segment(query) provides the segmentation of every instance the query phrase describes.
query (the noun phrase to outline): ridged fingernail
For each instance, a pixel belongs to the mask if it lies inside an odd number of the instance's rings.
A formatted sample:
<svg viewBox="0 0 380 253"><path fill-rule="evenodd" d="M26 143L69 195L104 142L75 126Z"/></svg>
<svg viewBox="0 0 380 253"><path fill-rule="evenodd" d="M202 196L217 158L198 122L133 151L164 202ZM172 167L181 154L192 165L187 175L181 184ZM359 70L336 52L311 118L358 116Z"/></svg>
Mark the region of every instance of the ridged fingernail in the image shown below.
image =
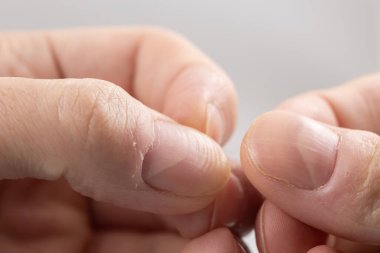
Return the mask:
<svg viewBox="0 0 380 253"><path fill-rule="evenodd" d="M171 192L178 195L191 196L196 196L216 193L223 187L227 180L230 172L230 167L227 159L219 145L205 135L195 130L178 124L161 121L155 122L155 141L150 151L145 155L143 163L142 174L143 179L147 184L156 189Z"/></svg>
<svg viewBox="0 0 380 253"><path fill-rule="evenodd" d="M248 135L249 141L249 154L253 164L263 174L274 179L278 180L303 189L315 189L320 187L327 183L331 176L334 169L339 139L338 135L326 126L314 120L291 113L279 112L273 112L260 117L254 124Z"/></svg>

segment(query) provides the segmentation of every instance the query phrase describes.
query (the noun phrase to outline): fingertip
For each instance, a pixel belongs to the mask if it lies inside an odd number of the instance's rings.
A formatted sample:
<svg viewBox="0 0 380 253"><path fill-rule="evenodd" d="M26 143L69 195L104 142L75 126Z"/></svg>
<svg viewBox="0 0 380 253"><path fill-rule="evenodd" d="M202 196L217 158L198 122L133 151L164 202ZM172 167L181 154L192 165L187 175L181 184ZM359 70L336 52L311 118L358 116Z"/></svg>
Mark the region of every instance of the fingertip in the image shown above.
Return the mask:
<svg viewBox="0 0 380 253"><path fill-rule="evenodd" d="M240 153L240 158L242 167L247 177L255 187L260 186L256 184L257 179L256 172L262 172L261 167L257 160L257 156L256 152L264 148L267 149L265 145L261 145L257 150L255 143L257 137L264 138L268 140L272 138L272 136L270 133L273 129L280 128L279 124L275 122L271 124L267 124L268 121L278 121L277 116L279 115L286 114L286 112L275 111L265 113L256 118L251 124L246 133L241 144ZM264 125L264 127L261 126Z"/></svg>
<svg viewBox="0 0 380 253"><path fill-rule="evenodd" d="M256 214L262 202L261 196L258 193L251 185L241 178L244 175L239 175L235 168L228 182L221 192L217 194L213 202L205 208L199 211L192 213L188 213L183 215L169 216L164 217L166 222L172 226L174 226L183 237L188 238L193 238L201 235L213 229L220 227L226 227L231 229L235 235L239 235L242 236L253 229L254 222Z"/></svg>
<svg viewBox="0 0 380 253"><path fill-rule="evenodd" d="M326 242L327 235L326 234L303 223L289 216L269 201L265 201L257 217L256 224L256 232L257 244L261 252L268 253L286 252L303 253L311 248Z"/></svg>
<svg viewBox="0 0 380 253"><path fill-rule="evenodd" d="M152 146L146 154L143 160L142 171L142 176L145 183L158 190L163 191L183 197L198 197L215 195L221 190L227 182L230 175L231 168L227 158L218 144L205 135L191 128L183 126L179 124L162 121L156 121L155 126L155 140Z"/></svg>
<svg viewBox="0 0 380 253"><path fill-rule="evenodd" d="M334 168L339 140L339 135L326 126L318 122L296 114L278 111L274 111L266 114L258 119L249 131L248 138L245 138L247 153L251 166L255 168L256 172L250 169L247 174L254 178L252 175L259 173L263 176L294 187L311 190L322 186L329 180Z"/></svg>
<svg viewBox="0 0 380 253"><path fill-rule="evenodd" d="M163 110L163 113L171 117L180 123L194 128L208 135L220 144L225 143L230 136L235 126L236 121L237 101L237 96L235 90L231 81L224 72L214 67L207 66L203 64L187 67L174 79L172 84L166 94L166 99Z"/></svg>

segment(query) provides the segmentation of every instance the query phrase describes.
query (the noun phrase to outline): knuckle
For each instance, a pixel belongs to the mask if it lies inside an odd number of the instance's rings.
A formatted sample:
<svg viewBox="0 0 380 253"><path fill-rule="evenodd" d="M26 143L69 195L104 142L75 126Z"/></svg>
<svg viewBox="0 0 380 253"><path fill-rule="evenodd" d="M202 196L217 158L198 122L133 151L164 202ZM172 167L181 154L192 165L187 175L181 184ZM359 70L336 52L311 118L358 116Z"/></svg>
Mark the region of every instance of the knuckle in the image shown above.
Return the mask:
<svg viewBox="0 0 380 253"><path fill-rule="evenodd" d="M82 81L74 80L67 81L63 87L58 102L58 118L63 127L64 132L68 130L72 131L68 136L72 137L71 141L81 141L83 144L88 145L111 134L113 129L125 116L127 108L128 97L125 91L110 82L94 79L87 79Z"/></svg>
<svg viewBox="0 0 380 253"><path fill-rule="evenodd" d="M72 128L71 139L67 141L66 146L71 147L74 142L77 149L73 155L77 156L78 151L86 157L96 157L100 160L112 160L116 161L123 157L130 162L133 163L140 159L140 153L146 153L145 148L149 146L153 141L154 133L154 116L141 104L128 95L128 93L118 86L105 81L93 79L88 79L79 83L75 82L61 95L60 110L61 117L65 122L64 132ZM64 116L68 114L69 112L71 116ZM66 132L64 136L68 136Z"/></svg>
<svg viewBox="0 0 380 253"><path fill-rule="evenodd" d="M85 117L83 118L82 127L84 131L84 140L86 144L89 144L103 138L111 137L112 133L118 128L120 122L125 116L127 108L127 94L122 89L117 86L107 82L98 80L90 80L90 82L79 89L85 89L79 92L83 95L80 100L84 109Z"/></svg>
<svg viewBox="0 0 380 253"><path fill-rule="evenodd" d="M65 172L65 177L70 183L75 190L85 195L101 200L116 202L121 200L114 199L113 195L98 189L115 189L115 185L119 185L121 189L128 190L135 186L135 176L142 163L141 151L143 147L139 135L145 134L147 128L140 123L149 124L153 122L148 119L151 114L145 112L142 106L128 95L124 90L113 84L103 81L90 79L83 83L69 88L70 95L63 95L63 104L70 104L75 116L74 122L78 127L81 137L81 143L77 145L75 150L70 146L73 158L70 162L69 167Z"/></svg>

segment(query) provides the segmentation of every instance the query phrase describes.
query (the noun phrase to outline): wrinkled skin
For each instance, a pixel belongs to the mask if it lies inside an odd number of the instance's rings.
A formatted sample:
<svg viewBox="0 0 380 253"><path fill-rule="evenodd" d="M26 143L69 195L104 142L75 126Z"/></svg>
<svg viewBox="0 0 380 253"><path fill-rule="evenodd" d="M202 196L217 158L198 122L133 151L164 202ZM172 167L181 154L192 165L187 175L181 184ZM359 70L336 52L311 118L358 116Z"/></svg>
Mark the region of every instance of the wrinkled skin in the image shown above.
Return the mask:
<svg viewBox="0 0 380 253"><path fill-rule="evenodd" d="M170 252L219 252L244 252L228 229L216 227L234 224L238 234L252 227L253 219L261 200L259 195L245 180L238 167L221 191L203 201L198 210L173 215L167 210L157 214L154 208L149 212L137 211L143 208L137 203L128 203L135 208L118 207L110 201L98 202L75 191L65 178L54 180L31 179L35 175L20 176L12 180L6 179L0 180L0 251L9 253L82 252L114 253L123 252L149 253ZM24 33L0 33L0 76L48 79L77 78L95 78L109 81L121 87L148 106L174 119L178 122L206 133L221 144L225 142L232 132L235 120L236 98L232 85L222 77L222 87L216 99L224 115L223 120L206 122L198 111L200 107L185 106L183 111L177 111L178 103L188 103L194 101L193 97L208 97L203 95L214 94L213 87L197 85L183 93L180 84L168 91L164 100L162 94L181 71L192 65L198 65L213 69L221 76L225 76L210 60L203 56L186 41L170 32L149 28L111 29ZM53 149L57 140L49 140ZM3 166L0 172L11 169ZM19 164L11 165L18 169ZM6 161L1 164L11 164Z"/></svg>

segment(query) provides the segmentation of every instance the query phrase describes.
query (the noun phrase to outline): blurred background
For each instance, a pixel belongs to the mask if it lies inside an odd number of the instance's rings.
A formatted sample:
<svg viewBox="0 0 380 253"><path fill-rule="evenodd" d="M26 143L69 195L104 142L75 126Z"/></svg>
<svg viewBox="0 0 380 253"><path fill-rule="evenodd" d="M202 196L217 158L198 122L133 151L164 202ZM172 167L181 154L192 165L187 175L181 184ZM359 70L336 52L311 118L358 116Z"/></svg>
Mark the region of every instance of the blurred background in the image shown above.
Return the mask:
<svg viewBox="0 0 380 253"><path fill-rule="evenodd" d="M157 25L170 28L186 36L224 68L234 81L240 98L237 130L225 148L227 153L234 158L238 158L240 142L253 119L260 114L271 109L284 99L307 90L324 88L336 85L358 76L377 71L380 66L380 0L296 0L290 1L276 0L236 0L232 1L210 0L195 0L189 1L167 0L162 1L130 0L45 0L22 1L18 0L1 0L0 17L0 30L23 29L61 28L66 27L105 25Z"/></svg>

